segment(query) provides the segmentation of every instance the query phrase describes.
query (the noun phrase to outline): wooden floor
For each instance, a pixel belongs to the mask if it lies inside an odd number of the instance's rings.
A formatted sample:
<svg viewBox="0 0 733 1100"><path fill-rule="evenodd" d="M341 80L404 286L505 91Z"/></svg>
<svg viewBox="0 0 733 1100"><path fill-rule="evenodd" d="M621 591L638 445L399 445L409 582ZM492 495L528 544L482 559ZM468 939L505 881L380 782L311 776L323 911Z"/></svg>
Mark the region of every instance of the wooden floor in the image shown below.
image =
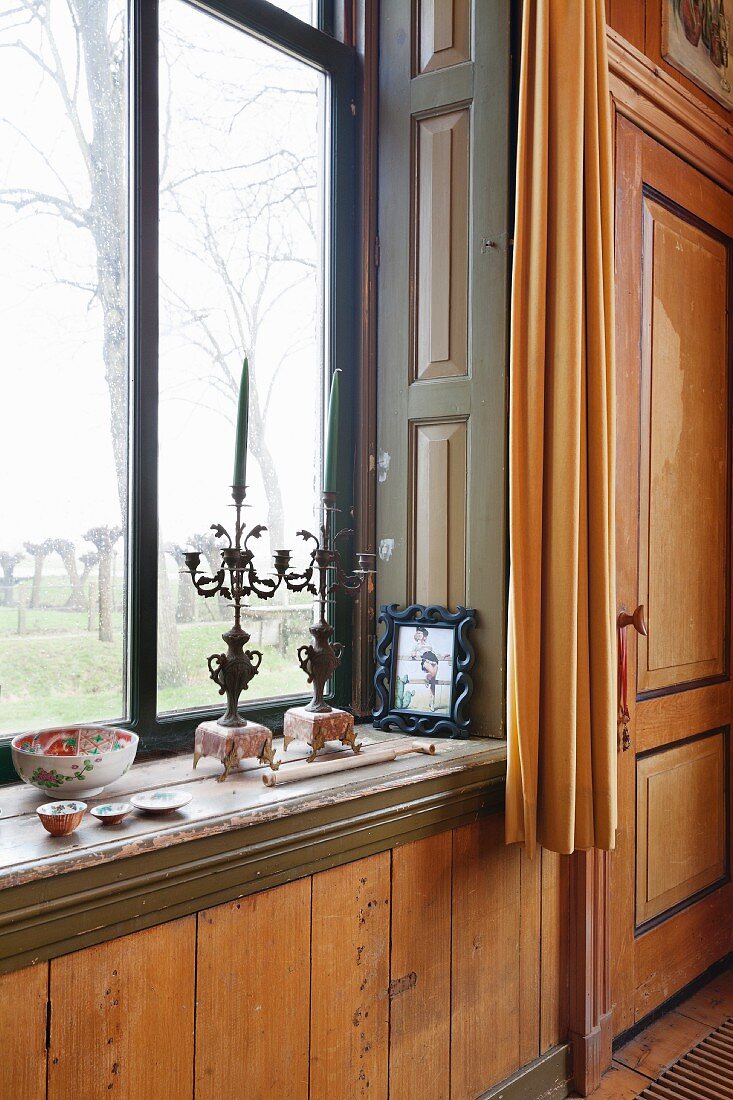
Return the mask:
<svg viewBox="0 0 733 1100"><path fill-rule="evenodd" d="M612 1069L605 1075L600 1090L594 1094L594 1100L631 1100L640 1093L668 1067L725 1020L733 1016L733 966L710 982L702 989L642 1032L616 1053Z"/></svg>

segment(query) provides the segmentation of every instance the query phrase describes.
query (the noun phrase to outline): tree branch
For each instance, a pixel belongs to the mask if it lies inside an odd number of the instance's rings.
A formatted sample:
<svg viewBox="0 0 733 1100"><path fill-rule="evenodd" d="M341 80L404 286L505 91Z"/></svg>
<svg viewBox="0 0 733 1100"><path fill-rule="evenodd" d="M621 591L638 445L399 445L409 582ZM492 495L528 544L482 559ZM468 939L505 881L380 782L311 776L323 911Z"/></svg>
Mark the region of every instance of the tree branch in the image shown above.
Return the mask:
<svg viewBox="0 0 733 1100"><path fill-rule="evenodd" d="M89 229L89 225L83 212L76 206L66 200L48 193L34 190L18 188L14 189L0 190L0 205L7 205L13 207L17 212L31 205L50 206L67 221L79 228Z"/></svg>

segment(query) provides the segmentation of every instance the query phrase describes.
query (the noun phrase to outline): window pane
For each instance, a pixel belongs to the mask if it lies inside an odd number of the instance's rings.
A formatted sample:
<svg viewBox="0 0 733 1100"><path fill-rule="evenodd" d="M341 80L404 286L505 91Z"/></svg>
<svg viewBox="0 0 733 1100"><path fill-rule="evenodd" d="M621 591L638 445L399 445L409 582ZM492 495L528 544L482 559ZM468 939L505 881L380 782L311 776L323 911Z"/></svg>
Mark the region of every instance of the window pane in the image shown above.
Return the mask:
<svg viewBox="0 0 733 1100"><path fill-rule="evenodd" d="M221 637L232 621L230 608L221 599L196 596L189 577L179 575L184 547L200 549L215 571L219 554L208 527L216 521L229 526L237 396L243 355L248 355L251 375L247 521L266 524L270 532L255 544L262 575L272 570L271 549L296 547L299 528L313 528L320 471L323 358L324 125L327 79L308 65L179 0L161 0L160 417L160 590L158 657L159 710L218 705L217 689L208 678L206 657L223 649ZM279 593L266 603L253 598L243 621L265 658L243 701L306 693L306 681L297 666L296 648L307 641L311 610L308 597Z"/></svg>
<svg viewBox="0 0 733 1100"><path fill-rule="evenodd" d="M127 345L126 12L125 0L104 0L84 6L85 18L74 27L71 4L54 0L41 4L4 4L0 10L0 240L0 319L2 371L0 433L0 730L6 732L78 721L122 718L125 712L125 575L128 395Z"/></svg>
<svg viewBox="0 0 733 1100"><path fill-rule="evenodd" d="M318 22L318 0L270 0L275 6L282 9L312 25L316 26Z"/></svg>

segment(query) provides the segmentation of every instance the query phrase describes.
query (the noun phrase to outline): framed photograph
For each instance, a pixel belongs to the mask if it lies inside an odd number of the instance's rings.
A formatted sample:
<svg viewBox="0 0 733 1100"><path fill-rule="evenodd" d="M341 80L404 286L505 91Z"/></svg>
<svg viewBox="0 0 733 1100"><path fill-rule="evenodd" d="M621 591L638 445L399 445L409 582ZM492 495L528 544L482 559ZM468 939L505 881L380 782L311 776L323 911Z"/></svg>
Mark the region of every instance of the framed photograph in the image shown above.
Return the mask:
<svg viewBox="0 0 733 1100"><path fill-rule="evenodd" d="M733 0L711 0L662 0L662 55L668 62L695 82L729 110L733 108L733 77L729 52L729 36L731 29L728 10L733 9Z"/></svg>
<svg viewBox="0 0 733 1100"><path fill-rule="evenodd" d="M470 732L470 720L465 711L473 689L470 673L474 660L474 653L467 633L475 624L475 611L461 606L454 612L436 605L413 605L401 610L394 604L381 606L378 622L386 628L378 641L376 652L377 667L374 680L376 695L374 726L381 729L396 728L404 732L440 736L467 737Z"/></svg>

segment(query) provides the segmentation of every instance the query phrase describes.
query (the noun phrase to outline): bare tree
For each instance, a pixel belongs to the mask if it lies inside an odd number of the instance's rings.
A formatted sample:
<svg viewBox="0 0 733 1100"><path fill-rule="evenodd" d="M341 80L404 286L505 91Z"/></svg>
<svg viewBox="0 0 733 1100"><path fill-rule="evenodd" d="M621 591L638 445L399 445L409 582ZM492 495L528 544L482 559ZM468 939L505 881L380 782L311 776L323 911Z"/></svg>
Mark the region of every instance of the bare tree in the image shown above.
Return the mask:
<svg viewBox="0 0 733 1100"><path fill-rule="evenodd" d="M20 583L20 579L14 576L15 569L24 556L22 553L11 553L3 550L0 554L0 568L3 574L2 591L2 604L7 607L11 607L15 605L14 592L15 586Z"/></svg>
<svg viewBox="0 0 733 1100"><path fill-rule="evenodd" d="M53 5L32 0L18 0L0 28L0 48L16 50L30 58L59 96L87 175L88 199L73 192L44 150L18 131L7 117L0 119L1 124L14 130L51 172L57 186L53 192L13 186L0 191L0 202L20 212L26 210L57 215L74 227L89 232L95 248L96 278L73 284L99 302L102 311L104 364L110 401L110 419L121 516L124 522L127 509L127 395L126 304L127 241L121 228L127 223L126 166L125 26L106 0L65 0L76 41L75 59L64 58L52 18ZM29 27L36 31L35 45L29 44Z"/></svg>
<svg viewBox="0 0 733 1100"><path fill-rule="evenodd" d="M74 194L45 153L25 134L17 134L51 171L58 188L46 191L25 187L0 188L0 204L55 215L90 235L95 251L95 278L73 284L100 303L103 323L103 349L120 512L124 523L127 512L127 241L122 228L127 222L127 157L124 19L111 0L64 0L76 40L76 57L72 62L63 57L51 16L52 5L34 0L17 0L0 27L0 48L14 49L28 56L56 90L82 158L88 182L88 200ZM306 261L289 233L286 212L295 213L298 225L313 236L312 205L317 183L312 165L283 150L225 170L231 178L227 186L238 201L232 220L237 227L237 242L226 257L206 206L206 194L217 171L192 171L163 181L161 203L169 202L193 228L191 253L198 260L203 255L219 281L221 300L226 306L227 336L226 347L204 312L168 287L172 308L181 313L189 338L206 352L206 370L200 381L223 394L232 410L236 405L242 356L249 353L251 372L250 445L261 471L268 502L268 521L274 541L282 545L283 509L278 473L264 431L270 398L277 373L298 352L298 342L285 349L267 385L260 386L257 374L257 343L260 329L281 297L314 273L315 264ZM232 88L232 110L241 114L251 101ZM163 118L163 169L168 161L166 146L170 118ZM251 176L245 190L235 184L240 167ZM291 94L313 95L312 89L287 89ZM28 43L29 27L37 31L35 46ZM253 240L264 228L266 244ZM10 119L0 117L0 125L14 127ZM271 90L264 84L254 99ZM285 267L290 277L275 279ZM186 60L184 47L175 62Z"/></svg>
<svg viewBox="0 0 733 1100"><path fill-rule="evenodd" d="M187 573L179 576L177 594L176 621L183 623L193 622L194 616L196 591ZM173 558L180 573L185 569L185 548L177 544L167 543L164 548L165 552Z"/></svg>
<svg viewBox="0 0 733 1100"><path fill-rule="evenodd" d="M52 17L52 5L34 0L18 0L0 25L0 48L16 50L30 58L58 95L83 162L89 197L74 192L44 152L25 134L17 134L50 170L58 188L53 192L24 187L11 187L0 190L0 202L20 212L27 210L55 215L88 234L94 246L95 268L94 279L72 283L100 304L103 328L103 356L110 407L110 423L121 520L126 525L127 507L128 364L127 359L127 239L123 228L127 223L127 156L125 68L126 29L121 7L104 0L64 0L75 37L76 51L73 60L63 56ZM106 549L99 556L100 640L111 640L111 578L105 575L112 559ZM166 667L172 664L167 654L177 654L176 627L164 613L160 625L160 646ZM14 128L10 119L0 117L0 125ZM29 28L36 30L35 45L30 44Z"/></svg>
<svg viewBox="0 0 733 1100"><path fill-rule="evenodd" d="M67 574L71 590L66 606L68 609L84 610L85 604L82 579L78 570L75 545L71 540L61 539L53 539L52 544L52 549L61 559Z"/></svg>
<svg viewBox="0 0 733 1100"><path fill-rule="evenodd" d="M84 536L85 540L91 542L95 545L98 557L99 641L111 643L114 639L112 624L112 562L114 547L122 534L122 528L101 526L89 530Z"/></svg>
<svg viewBox="0 0 733 1100"><path fill-rule="evenodd" d="M230 85L222 74L217 77L218 120L207 118L205 127L193 128L186 116L182 121L175 115L175 96L163 106L165 140L160 198L162 214L186 270L199 273L197 306L193 308L176 275L162 279L165 310L172 327L200 352L201 372L195 377L197 404L208 387L218 411L233 423L236 408L242 357L248 355L250 371L249 449L259 466L267 503L267 522L273 547L284 545L284 507L278 467L265 429L272 418L271 400L281 374L289 368L297 369L300 354L314 340L315 314L304 329L290 336L280 325L278 362L261 363L261 342L267 326L283 315L277 311L291 304L300 288L317 283L319 255L318 228L314 218L318 196L317 151L295 151L274 137L259 142L251 155L236 159L242 139L232 140L232 127L263 103L312 101L318 93L313 81L293 84L292 68L279 83L278 56L275 50L261 73L248 81L240 76ZM186 39L166 61L172 75L193 64ZM205 40L197 42L196 57L207 51L224 73L226 59ZM167 36L168 51L175 36L169 27ZM318 290L305 297L315 302Z"/></svg>
<svg viewBox="0 0 733 1100"><path fill-rule="evenodd" d="M25 542L24 546L27 552L34 560L34 570L30 603L30 607L36 609L41 606L41 595L42 577L45 561L53 549L52 540L47 539L39 543Z"/></svg>
<svg viewBox="0 0 733 1100"><path fill-rule="evenodd" d="M90 552L80 555L79 560L82 565L82 573L80 579L80 584L82 591L92 569L98 564L98 554L94 552Z"/></svg>

